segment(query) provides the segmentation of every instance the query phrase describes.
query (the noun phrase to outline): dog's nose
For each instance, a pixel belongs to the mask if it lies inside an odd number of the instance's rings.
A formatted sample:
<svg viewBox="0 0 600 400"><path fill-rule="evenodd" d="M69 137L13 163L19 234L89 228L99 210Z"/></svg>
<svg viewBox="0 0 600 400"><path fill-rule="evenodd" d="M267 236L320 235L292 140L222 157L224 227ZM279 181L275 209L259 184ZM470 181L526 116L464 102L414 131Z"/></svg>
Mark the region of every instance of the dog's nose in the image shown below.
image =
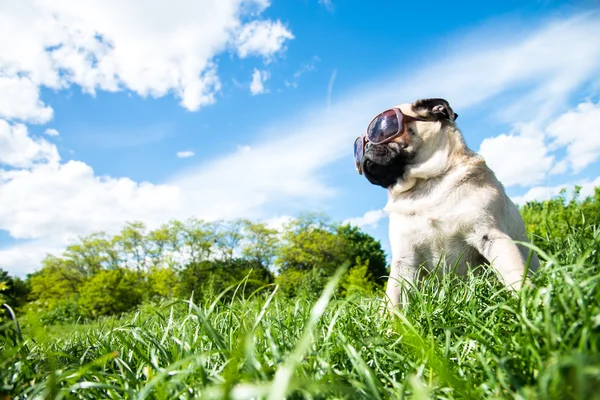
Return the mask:
<svg viewBox="0 0 600 400"><path fill-rule="evenodd" d="M377 156L383 156L387 154L389 152L385 145L372 145L370 149L369 148L370 152Z"/></svg>
<svg viewBox="0 0 600 400"><path fill-rule="evenodd" d="M401 140L403 141L394 141L389 143L389 146L394 150L397 152L403 150L405 150L409 145L408 141Z"/></svg>

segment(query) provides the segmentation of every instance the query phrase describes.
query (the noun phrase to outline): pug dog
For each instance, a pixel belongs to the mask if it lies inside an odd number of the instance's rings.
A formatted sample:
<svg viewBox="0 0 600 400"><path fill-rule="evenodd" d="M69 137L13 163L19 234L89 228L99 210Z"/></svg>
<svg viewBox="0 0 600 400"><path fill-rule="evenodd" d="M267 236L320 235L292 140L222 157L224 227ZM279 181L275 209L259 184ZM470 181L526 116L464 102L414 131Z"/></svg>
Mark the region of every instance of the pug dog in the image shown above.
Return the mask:
<svg viewBox="0 0 600 400"><path fill-rule="evenodd" d="M390 306L406 305L406 295L402 288L403 280L415 285L426 275L435 271L445 273L452 271L464 276L469 269L486 263L492 266L506 286L516 290L520 289L528 267L532 272L539 268L538 256L516 242L528 242L524 224L518 209L506 194L503 186L481 156L468 148L455 122L458 116L446 100L439 98L419 100L411 104L401 104L377 115L368 126L366 134L356 139L354 147L356 169L372 183L388 190L388 202L384 209L389 216L389 234L392 253L392 262L386 292Z"/></svg>

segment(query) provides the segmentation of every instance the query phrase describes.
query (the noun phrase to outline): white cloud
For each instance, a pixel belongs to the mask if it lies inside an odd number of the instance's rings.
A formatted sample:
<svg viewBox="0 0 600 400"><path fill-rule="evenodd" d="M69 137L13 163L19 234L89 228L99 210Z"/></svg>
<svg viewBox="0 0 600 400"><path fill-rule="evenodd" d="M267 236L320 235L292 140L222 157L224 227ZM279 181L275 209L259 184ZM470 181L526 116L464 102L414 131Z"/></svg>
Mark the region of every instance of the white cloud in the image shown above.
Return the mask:
<svg viewBox="0 0 600 400"><path fill-rule="evenodd" d="M523 205L529 201L541 201L549 199L556 196L564 189L566 190L567 199L571 198L572 191L575 185L581 186L580 197L586 197L594 194L594 187L600 187L600 177L592 181L588 180L583 180L575 182L553 186L539 186L531 188L522 196L511 196L512 200L517 204Z"/></svg>
<svg viewBox="0 0 600 400"><path fill-rule="evenodd" d="M53 115L53 110L44 104L39 99L39 86L29 78L16 76L8 77L0 75L0 116L7 119L18 119L35 123L43 123L49 121ZM0 74L3 72L2 63L2 57L0 54Z"/></svg>
<svg viewBox="0 0 600 400"><path fill-rule="evenodd" d="M250 90L252 95L256 95L266 93L266 88L265 90L264 84L269 77L268 71L261 71L255 68L252 75L252 81L250 86Z"/></svg>
<svg viewBox="0 0 600 400"><path fill-rule="evenodd" d="M11 124L4 120L0 119L0 166L5 165L17 168L25 168L30 167L37 163L42 163L57 164L60 158L56 147L43 139L34 139L29 136L26 127L21 124Z"/></svg>
<svg viewBox="0 0 600 400"><path fill-rule="evenodd" d="M91 167L79 161L69 161L63 164L53 163L40 164L27 169L2 171L0 175L0 228L6 230L12 237L22 239L45 239L54 238L63 242L73 236L98 231L109 231L113 232L129 220L143 220L151 223L163 220L165 215L172 215L181 203L180 188L170 185L156 185L144 182L137 183L127 178L98 177Z"/></svg>
<svg viewBox="0 0 600 400"><path fill-rule="evenodd" d="M567 147L567 159L569 164L576 173L598 159L600 155L600 104L594 104L590 102L580 103L575 109L562 115L555 121L548 126L547 131L549 135L553 140L552 147Z"/></svg>
<svg viewBox="0 0 600 400"><path fill-rule="evenodd" d="M59 136L59 132L55 129L51 128L47 128L44 132L46 135L51 136Z"/></svg>
<svg viewBox="0 0 600 400"><path fill-rule="evenodd" d="M562 160L557 162L556 162L552 168L549 173L551 175L559 175L563 174L567 172L568 165L568 161L566 160Z"/></svg>
<svg viewBox="0 0 600 400"><path fill-rule="evenodd" d="M180 151L176 153L176 156L179 158L187 158L192 157L196 154L192 151Z"/></svg>
<svg viewBox="0 0 600 400"><path fill-rule="evenodd" d="M574 109L561 114L548 124L545 129L537 128L538 123L517 124L516 132L510 135L504 134L494 137L487 138L482 141L479 151L483 156L502 182L508 187L515 185L526 186L542 182L548 175L560 175L566 173L569 167L576 173L597 160L600 156L600 104L586 102L580 104ZM555 163L555 158L550 151L565 148L568 155L563 159Z"/></svg>
<svg viewBox="0 0 600 400"><path fill-rule="evenodd" d="M367 212L362 216L348 219L343 222L344 224L348 224L356 226L360 228L377 228L379 221L387 217L387 215L384 210L372 210Z"/></svg>
<svg viewBox="0 0 600 400"><path fill-rule="evenodd" d="M110 232L120 229L124 221L138 219L153 223L194 215L207 219L251 218L266 219L275 214L286 215L318 205L336 193L335 175L328 173L332 165L341 161L350 175L354 173L351 145L358 132L362 132L372 115L391 105L429 96L446 97L459 114L470 106L478 106L478 112L496 111L517 102L515 94L528 90L532 93L548 91L555 81L560 84L553 102L534 96L524 112L509 121L519 128L506 136L518 145L523 141L537 138L538 130L529 126L546 126L537 121L537 109L555 116L564 111L564 102L583 85L597 79L600 68L600 24L597 15L549 24L534 32L514 32L515 38L503 36L501 44L494 44L495 38L477 33L477 41L490 46L488 50L466 46L459 40L449 56L443 59L432 57L431 66L425 66L416 75L399 70L397 81L389 76L364 83L352 90L338 93L328 112L320 100L313 108L283 116L286 121L272 121L258 132L248 131L248 147L185 169L162 185L134 182L126 178L99 177L84 163L73 161L64 164L48 163L19 170L0 171L0 229L8 230L13 237L47 239L104 230ZM576 57L560 56L573 52L573 43L578 44ZM5 265L15 271L26 265ZM154 40L160 30L148 33ZM121 14L117 12L114 23L121 21ZM289 127L281 136L281 126ZM122 23L122 29L135 29ZM137 24L146 23L130 18ZM368 214L374 220L377 214ZM365 178L355 175L356 180Z"/></svg>
<svg viewBox="0 0 600 400"><path fill-rule="evenodd" d="M29 242L15 245L4 249L0 248L0 252L1 268L7 270L11 275L24 276L29 273L33 272L40 267L40 261L44 259L47 254L59 254L64 248L64 243L60 242L50 242L43 240L34 240Z"/></svg>
<svg viewBox="0 0 600 400"><path fill-rule="evenodd" d="M278 21L255 19L270 3L265 0L177 0L170 3L157 0L132 0L125 4L116 0L77 2L66 0L21 0L17 2L1 2L0 7L0 117L36 123L48 122L52 117L52 109L39 100L39 87L44 86L59 90L73 84L81 86L84 91L93 94L97 89L109 91L130 90L142 96L158 97L174 93L186 109L193 110L214 102L221 85L217 72L216 55L233 47L243 57L254 55L270 58L283 49L286 40L293 39L293 34Z"/></svg>
<svg viewBox="0 0 600 400"><path fill-rule="evenodd" d="M479 152L484 158L486 162L495 173L499 180L507 187L515 185L519 185L523 186L537 183L543 180L553 164L554 157L549 155L543 137L529 137L521 135L512 135L502 134L498 136L484 139L480 146Z"/></svg>
<svg viewBox="0 0 600 400"><path fill-rule="evenodd" d="M273 217L268 219L262 222L268 227L268 228L277 230L279 232L283 232L285 225L289 223L294 219L292 216L284 215L285 216Z"/></svg>
<svg viewBox="0 0 600 400"><path fill-rule="evenodd" d="M286 27L278 20L274 22L268 21L252 21L244 25L238 33L237 42L238 55L243 58L253 55L260 55L268 59L279 51L284 48L284 44L286 40L295 39L290 30Z"/></svg>

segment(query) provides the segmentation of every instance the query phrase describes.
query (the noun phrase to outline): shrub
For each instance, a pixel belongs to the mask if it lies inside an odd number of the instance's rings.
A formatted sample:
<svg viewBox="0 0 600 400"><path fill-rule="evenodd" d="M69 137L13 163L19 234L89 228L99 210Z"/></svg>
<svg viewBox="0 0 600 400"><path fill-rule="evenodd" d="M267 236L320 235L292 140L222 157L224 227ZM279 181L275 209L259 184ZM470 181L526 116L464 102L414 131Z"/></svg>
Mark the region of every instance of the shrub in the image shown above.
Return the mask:
<svg viewBox="0 0 600 400"><path fill-rule="evenodd" d="M123 268L112 270L105 270L99 272L82 286L80 292L79 305L87 315L94 317L124 312L129 310L141 303L145 286L143 279L139 274Z"/></svg>
<svg viewBox="0 0 600 400"><path fill-rule="evenodd" d="M84 316L83 311L79 306L76 297L70 297L62 300L50 303L46 303L39 300L34 301L27 304L24 309L25 313L27 319L34 319L38 320L45 325L66 324L73 323Z"/></svg>

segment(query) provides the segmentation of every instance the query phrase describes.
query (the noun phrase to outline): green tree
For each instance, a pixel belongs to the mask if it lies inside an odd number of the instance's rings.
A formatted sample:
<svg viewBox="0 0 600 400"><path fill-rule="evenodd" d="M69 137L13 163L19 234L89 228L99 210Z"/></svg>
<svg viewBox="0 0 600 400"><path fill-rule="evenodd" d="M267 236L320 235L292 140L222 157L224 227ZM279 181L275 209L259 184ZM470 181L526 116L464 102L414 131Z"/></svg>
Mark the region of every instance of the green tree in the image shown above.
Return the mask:
<svg viewBox="0 0 600 400"><path fill-rule="evenodd" d="M178 290L179 279L178 278L177 273L174 269L167 267L151 267L148 276L152 296L156 296L160 298L169 298L174 297Z"/></svg>
<svg viewBox="0 0 600 400"><path fill-rule="evenodd" d="M296 296L314 298L319 296L327 283L329 276L322 270L318 268L314 268L310 270L300 270L288 269L276 277L275 282L280 288L280 292L285 296L290 297L294 297Z"/></svg>
<svg viewBox="0 0 600 400"><path fill-rule="evenodd" d="M317 268L323 269L326 275L330 275L343 262L344 254L343 239L337 234L334 226L321 214L305 214L296 219L289 222L285 227L282 244L276 249L276 265L281 273L290 269L308 271Z"/></svg>
<svg viewBox="0 0 600 400"><path fill-rule="evenodd" d="M93 317L115 314L127 311L140 304L143 298L144 286L140 273L123 268L112 270L105 270L98 273L91 279L81 286L79 300L79 304L85 313Z"/></svg>
<svg viewBox="0 0 600 400"><path fill-rule="evenodd" d="M172 251L172 244L175 238L172 237L173 233L169 226L165 224L159 228L148 233L146 237L149 258L151 264L151 268L170 266L170 260L169 256Z"/></svg>
<svg viewBox="0 0 600 400"><path fill-rule="evenodd" d="M246 295L262 286L273 282L274 278L272 274L268 269L261 265L244 259L236 258L228 261L218 260L205 260L198 263L190 263L185 268L180 271L179 286L179 295L184 298L189 298L193 292L195 300L201 300L205 298L213 298L230 286L238 284L248 276L248 280L244 287L243 294ZM229 299L233 294L233 290L224 295L224 299Z"/></svg>
<svg viewBox="0 0 600 400"><path fill-rule="evenodd" d="M234 220L232 221L223 221L217 224L216 225L215 237L214 239L216 250L220 253L221 259L227 262L233 259L237 250L239 250L239 246L244 237L242 230L244 226L244 222L240 220Z"/></svg>
<svg viewBox="0 0 600 400"><path fill-rule="evenodd" d="M241 251L243 257L250 261L268 268L272 265L275 254L277 250L278 240L278 234L277 230L268 227L263 223L253 223L245 219L243 222L244 226L243 233L244 238Z"/></svg>
<svg viewBox="0 0 600 400"><path fill-rule="evenodd" d="M368 259L366 262L361 262L360 256L356 261L356 265L349 269L340 282L341 292L342 295L349 296L356 293L364 294L365 295L372 294L375 288L375 283L370 271L369 265L370 263Z"/></svg>
<svg viewBox="0 0 600 400"><path fill-rule="evenodd" d="M78 271L81 276L88 278L92 276L101 270L117 268L120 263L119 256L113 242L102 232L79 238L79 241L66 247L61 256L65 263L68 263L70 269Z"/></svg>
<svg viewBox="0 0 600 400"><path fill-rule="evenodd" d="M386 256L381 246L380 242L358 228L353 226L332 224L324 216L317 214L308 214L290 222L285 228L282 244L277 248L277 256L276 263L281 273L277 280L284 292L288 294L301 292L306 293L320 292L328 277L340 266L346 262L350 262L349 273L352 273L353 285L357 286L356 281L360 275L364 281L361 286L368 292L372 291L375 286L381 287L384 283L388 272L386 264ZM286 280L294 281L294 284L287 284ZM289 271L301 271L304 275Z"/></svg>
<svg viewBox="0 0 600 400"><path fill-rule="evenodd" d="M34 301L39 301L40 305L46 308L51 308L57 302L74 296L78 294L80 288L89 277L88 273L80 268L71 260L49 255L42 262L42 269L36 273L31 275L29 280L31 289L30 299Z"/></svg>
<svg viewBox="0 0 600 400"><path fill-rule="evenodd" d="M216 241L216 229L215 225L195 218L190 218L184 223L176 221L173 224L179 235L179 251L184 252L188 255L191 263L197 263L209 259L214 250L214 245Z"/></svg>
<svg viewBox="0 0 600 400"><path fill-rule="evenodd" d="M350 270L355 266L366 267L368 272L369 280L375 283L376 285L381 286L386 282L389 271L386 259L386 255L379 241L375 239L370 235L362 231L358 227L347 225L342 225L337 228L336 232L342 239L345 251L343 257L344 259L352 262Z"/></svg>
<svg viewBox="0 0 600 400"><path fill-rule="evenodd" d="M0 287L2 288L0 291L0 303L4 302L15 309L22 307L26 303L30 290L30 289L26 282L17 277L10 276L8 272L0 269Z"/></svg>
<svg viewBox="0 0 600 400"><path fill-rule="evenodd" d="M533 234L533 242L544 251L550 251L554 249L559 252L564 246L564 237L574 236L585 241L593 241L597 233L594 226L600 222L600 188L595 188L593 194L583 199L580 198L581 187L576 186L573 191L571 199L567 200L565 189L561 190L559 195L551 199L543 201L530 201L520 208L521 213L528 233Z"/></svg>
<svg viewBox="0 0 600 400"><path fill-rule="evenodd" d="M135 268L139 271L143 271L147 270L151 251L147 239L146 241L147 227L143 222L128 222L121 232L113 238L113 243L116 249L121 255L121 263Z"/></svg>

